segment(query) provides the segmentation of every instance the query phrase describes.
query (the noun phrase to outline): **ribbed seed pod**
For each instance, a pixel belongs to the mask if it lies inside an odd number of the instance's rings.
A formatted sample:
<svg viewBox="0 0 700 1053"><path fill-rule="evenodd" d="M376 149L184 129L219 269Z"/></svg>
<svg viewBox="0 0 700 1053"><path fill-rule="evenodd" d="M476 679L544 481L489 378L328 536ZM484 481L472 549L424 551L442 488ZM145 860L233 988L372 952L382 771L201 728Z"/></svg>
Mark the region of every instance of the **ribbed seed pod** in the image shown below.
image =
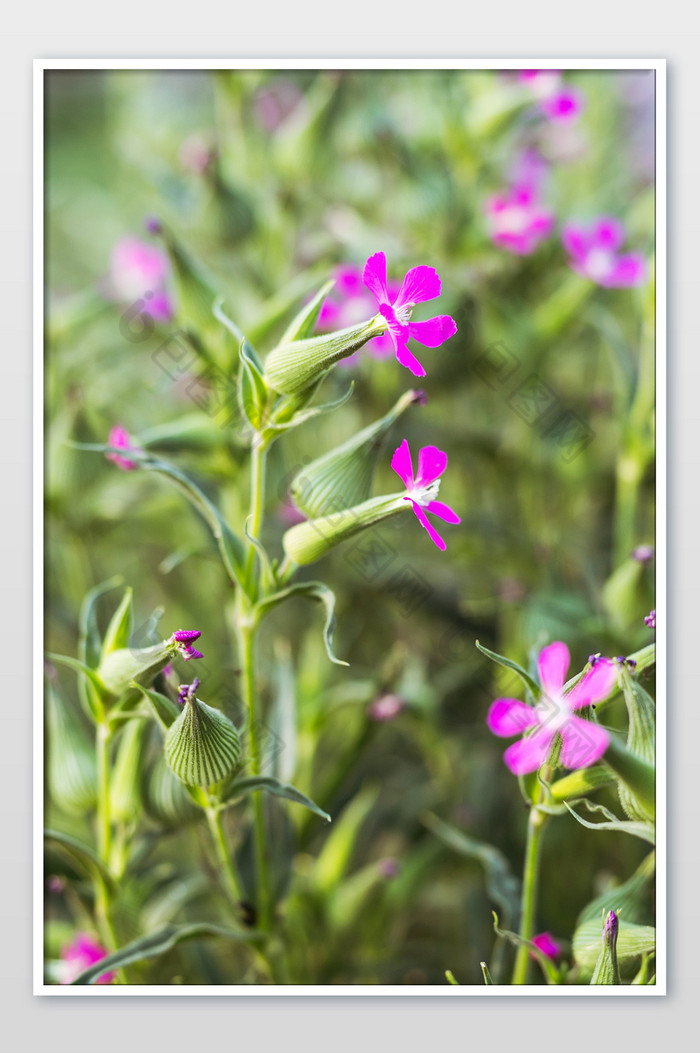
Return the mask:
<svg viewBox="0 0 700 1053"><path fill-rule="evenodd" d="M189 786L207 787L222 780L237 768L241 752L238 731L232 723L223 713L192 697L185 702L183 712L168 730L164 746L167 763L176 776Z"/></svg>
<svg viewBox="0 0 700 1053"><path fill-rule="evenodd" d="M404 500L404 493L372 498L359 505L345 509L335 514L309 520L293 527L284 534L283 547L288 558L299 565L309 564L319 559L335 546L363 530L389 517L411 508L410 503Z"/></svg>
<svg viewBox="0 0 700 1053"><path fill-rule="evenodd" d="M358 350L371 339L386 330L386 323L380 315L368 322L329 334L279 345L265 359L265 377L270 387L282 394L295 394L304 390L319 380L321 376L337 362Z"/></svg>
<svg viewBox="0 0 700 1053"><path fill-rule="evenodd" d="M342 445L310 463L294 479L290 488L291 495L298 508L311 518L323 516L360 504L369 498L377 462L390 428L407 407L423 398L421 394L412 390L405 393L384 417L363 429Z"/></svg>

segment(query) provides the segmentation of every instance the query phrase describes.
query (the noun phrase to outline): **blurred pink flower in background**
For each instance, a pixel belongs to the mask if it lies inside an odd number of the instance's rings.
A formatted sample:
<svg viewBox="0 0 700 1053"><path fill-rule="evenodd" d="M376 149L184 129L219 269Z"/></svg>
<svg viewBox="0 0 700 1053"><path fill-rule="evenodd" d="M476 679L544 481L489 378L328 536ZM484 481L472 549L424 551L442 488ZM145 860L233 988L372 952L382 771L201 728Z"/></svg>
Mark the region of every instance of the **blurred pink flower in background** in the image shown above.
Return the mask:
<svg viewBox="0 0 700 1053"><path fill-rule="evenodd" d="M394 694L385 694L373 700L368 707L367 714L370 719L378 723L386 723L391 721L403 711L406 707L406 702L401 696Z"/></svg>
<svg viewBox="0 0 700 1053"><path fill-rule="evenodd" d="M128 302L143 299L144 303L141 310L158 323L168 323L174 315L172 300L166 286L169 273L169 262L166 253L159 247L148 244L133 236L127 236L117 242L112 251L110 263L109 291L112 298L119 301Z"/></svg>
<svg viewBox="0 0 700 1053"><path fill-rule="evenodd" d="M139 447L133 444L128 431L121 425L114 425L110 431L108 439L108 445L128 452L138 453L142 452ZM130 459L123 456L117 453L105 453L106 459L117 465L121 470L128 471L138 469L138 464Z"/></svg>
<svg viewBox="0 0 700 1053"><path fill-rule="evenodd" d="M522 70L518 71L518 80L523 84L530 88L534 96L541 99L550 97L558 90L561 83L561 70L535 69L537 70Z"/></svg>
<svg viewBox="0 0 700 1053"><path fill-rule="evenodd" d="M269 132L274 132L297 107L303 97L303 93L293 81L281 79L277 79L262 87L258 92L255 99L255 111L258 121L263 128Z"/></svg>
<svg viewBox="0 0 700 1053"><path fill-rule="evenodd" d="M64 985L72 983L82 972L107 956L107 951L94 939L86 933L80 932L75 937L71 943L63 947L61 951L61 959L60 984ZM96 984L111 984L116 976L116 972L106 972L95 981Z"/></svg>
<svg viewBox="0 0 700 1053"><path fill-rule="evenodd" d="M619 254L619 250L626 239L623 223L612 217L601 217L587 225L570 222L564 225L562 232L562 241L570 257L569 263L573 270L604 287L626 287L640 285L645 279L646 270L644 258L640 253Z"/></svg>
<svg viewBox="0 0 700 1053"><path fill-rule="evenodd" d="M561 949L560 944L553 938L549 932L544 932L533 936L531 941L545 956L553 960L559 956Z"/></svg>
<svg viewBox="0 0 700 1053"><path fill-rule="evenodd" d="M538 187L531 181L514 185L508 192L492 196L485 202L485 211L492 241L498 246L519 255L529 255L536 249L540 242L550 234L554 225L554 215L543 208L539 200Z"/></svg>
<svg viewBox="0 0 700 1053"><path fill-rule="evenodd" d="M375 299L362 283L362 268L352 263L345 263L337 266L332 274L336 284L324 302L319 315L318 328L327 331L349 327L371 318L377 313ZM379 359L391 357L394 350L390 334L386 332L368 342L363 349L363 353L367 352L373 357ZM395 298L401 289L400 283L393 281L386 284L390 297ZM360 357L359 352L341 361L339 365L344 367L355 365Z"/></svg>
<svg viewBox="0 0 700 1053"><path fill-rule="evenodd" d="M542 100L540 107L541 111L551 120L556 122L567 123L575 121L580 115L584 107L584 98L581 92L568 86Z"/></svg>

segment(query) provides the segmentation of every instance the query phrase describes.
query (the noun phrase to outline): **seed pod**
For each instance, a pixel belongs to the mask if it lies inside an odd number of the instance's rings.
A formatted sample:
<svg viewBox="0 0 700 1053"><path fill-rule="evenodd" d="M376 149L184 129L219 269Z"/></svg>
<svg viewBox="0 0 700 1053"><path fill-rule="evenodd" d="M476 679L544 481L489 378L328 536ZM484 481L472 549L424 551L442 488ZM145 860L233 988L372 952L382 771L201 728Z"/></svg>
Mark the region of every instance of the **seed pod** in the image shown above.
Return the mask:
<svg viewBox="0 0 700 1053"><path fill-rule="evenodd" d="M267 357L265 363L265 378L270 387L282 394L295 394L304 390L320 379L334 364L358 350L371 339L385 331L387 327L386 322L380 315L370 321L329 334L279 345Z"/></svg>
<svg viewBox="0 0 700 1053"><path fill-rule="evenodd" d="M283 538L283 546L286 554L290 560L299 565L309 564L319 559L335 546L363 530L389 517L411 508L410 503L404 500L404 493L372 498L359 505L296 525L286 532Z"/></svg>
<svg viewBox="0 0 700 1053"><path fill-rule="evenodd" d="M168 730L165 740L165 757L170 768L179 779L191 786L207 787L222 780L237 768L241 751L238 731L230 720L220 711L209 706L192 695L187 698L181 714Z"/></svg>
<svg viewBox="0 0 700 1053"><path fill-rule="evenodd" d="M309 517L321 517L342 508L348 508L362 503L370 497L375 468L386 437L392 425L409 406L423 398L422 393L410 390L403 395L385 416L362 430L342 445L310 463L294 479L289 490L297 507Z"/></svg>

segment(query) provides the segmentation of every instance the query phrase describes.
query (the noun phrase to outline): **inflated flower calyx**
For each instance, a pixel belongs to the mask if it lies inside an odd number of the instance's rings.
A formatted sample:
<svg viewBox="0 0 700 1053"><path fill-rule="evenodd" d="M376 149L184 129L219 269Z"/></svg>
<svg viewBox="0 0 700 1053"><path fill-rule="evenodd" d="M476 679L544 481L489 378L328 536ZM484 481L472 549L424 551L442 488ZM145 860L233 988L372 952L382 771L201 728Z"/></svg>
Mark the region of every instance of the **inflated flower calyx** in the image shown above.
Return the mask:
<svg viewBox="0 0 700 1053"><path fill-rule="evenodd" d="M179 779L188 785L205 788L222 780L235 771L239 763L241 751L239 734L232 722L220 711L197 699L194 693L196 682L189 689L181 689L180 697L184 710L167 731L164 747L166 760L170 768Z"/></svg>
<svg viewBox="0 0 700 1053"><path fill-rule="evenodd" d="M296 525L286 532L283 538L284 551L289 559L299 565L309 564L319 559L334 547L347 539L385 519L411 508L403 493L372 498L358 505Z"/></svg>
<svg viewBox="0 0 700 1053"><path fill-rule="evenodd" d="M194 648L193 643L202 634L196 630L179 630L168 639L149 648L120 648L104 655L97 670L97 674L108 695L119 698L138 694L132 688L132 681L147 687L178 653L185 661L202 657L202 653Z"/></svg>
<svg viewBox="0 0 700 1053"><path fill-rule="evenodd" d="M340 446L307 465L294 479L289 490L296 506L310 518L318 517L360 504L369 498L377 462L384 445L384 440L393 424L410 405L424 400L423 393L411 390L405 393L385 416L362 430Z"/></svg>
<svg viewBox="0 0 700 1053"><path fill-rule="evenodd" d="M386 331L387 323L378 314L373 320L329 334L281 344L268 355L265 362L265 378L269 386L281 394L293 395L303 391L321 378L335 363L357 351L372 338Z"/></svg>

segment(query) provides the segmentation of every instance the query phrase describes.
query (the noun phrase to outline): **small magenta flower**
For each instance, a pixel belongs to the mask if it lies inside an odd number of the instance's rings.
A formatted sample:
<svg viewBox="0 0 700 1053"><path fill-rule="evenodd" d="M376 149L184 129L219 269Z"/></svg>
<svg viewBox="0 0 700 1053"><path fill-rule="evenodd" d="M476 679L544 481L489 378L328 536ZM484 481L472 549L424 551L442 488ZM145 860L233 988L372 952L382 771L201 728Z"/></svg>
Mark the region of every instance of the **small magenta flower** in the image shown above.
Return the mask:
<svg viewBox="0 0 700 1053"><path fill-rule="evenodd" d="M141 310L156 322L167 323L172 319L174 313L172 302L166 287L169 270L168 256L161 248L149 244L130 235L119 240L114 246L111 257L110 274L110 282L112 294L117 300L126 301L137 300L143 298L144 303Z"/></svg>
<svg viewBox="0 0 700 1053"><path fill-rule="evenodd" d="M543 932L532 937L531 941L544 955L552 960L556 960L561 951L561 946L552 936L549 932Z"/></svg>
<svg viewBox="0 0 700 1053"><path fill-rule="evenodd" d="M567 85L541 101L540 108L543 114L553 121L559 123L571 123L578 119L584 107L584 98L581 92Z"/></svg>
<svg viewBox="0 0 700 1053"><path fill-rule="evenodd" d="M72 983L82 972L107 956L107 951L88 934L82 932L77 934L71 943L63 947L61 954L62 963L60 978L60 984L64 985ZM116 972L106 972L95 980L95 984L111 984L116 977Z"/></svg>
<svg viewBox="0 0 700 1053"><path fill-rule="evenodd" d="M392 457L391 466L405 484L407 491L404 499L411 502L416 516L438 548L444 552L446 544L427 518L426 511L434 514L446 522L457 525L461 522L460 517L447 505L436 500L440 484L439 478L447 467L447 455L434 446L427 446L420 449L418 457L418 474L414 477L412 460L408 443L405 438Z"/></svg>
<svg viewBox="0 0 700 1053"><path fill-rule="evenodd" d="M636 286L644 281L646 271L644 257L639 253L620 254L619 250L626 238L623 223L612 217L600 217L587 226L575 223L565 224L562 231L562 241L570 257L569 263L572 269L603 287L611 288Z"/></svg>
<svg viewBox="0 0 700 1053"><path fill-rule="evenodd" d="M180 705L184 705L188 701L192 699L195 695L200 683L199 679L195 677L195 678L191 684L183 684L179 686L178 698L177 700ZM199 657L203 657L200 654Z"/></svg>
<svg viewBox="0 0 700 1053"><path fill-rule="evenodd" d="M318 328L323 331L345 328L358 324L375 310L374 299L363 284L363 270L352 262L338 265L334 271L335 285L321 307L318 322ZM395 349L389 331L369 340L363 349L376 359L391 357ZM401 288L399 282L387 282L387 292L390 299L396 299ZM359 360L359 352L341 361L340 366L353 366Z"/></svg>
<svg viewBox="0 0 700 1053"><path fill-rule="evenodd" d="M171 639L185 661L192 659L202 658L204 655L193 647L191 644L201 636L201 632L196 630L182 630L174 632Z"/></svg>
<svg viewBox="0 0 700 1053"><path fill-rule="evenodd" d="M486 201L485 209L492 241L498 246L519 255L529 255L536 249L540 242L550 234L554 225L554 215L543 208L538 199L538 186L531 179L513 186L508 192L493 196Z"/></svg>
<svg viewBox="0 0 700 1053"><path fill-rule="evenodd" d="M456 324L449 315L441 315L424 321L410 322L413 309L417 304L429 301L439 296L441 291L441 281L436 271L428 266L413 267L407 272L397 295L393 299L388 289L386 259L384 252L378 252L369 257L365 264L362 277L364 285L372 292L379 304L379 313L386 320L395 355L398 361L416 376L425 376L425 370L408 348L409 337L426 347L439 347L457 332Z"/></svg>
<svg viewBox="0 0 700 1053"><path fill-rule="evenodd" d="M654 557L654 550L653 546L647 544L638 546L631 553L633 559L640 563L646 563L651 561Z"/></svg>
<svg viewBox="0 0 700 1053"><path fill-rule="evenodd" d="M399 861L392 857L387 857L379 861L378 866L381 876L386 880L391 880L399 874L401 869Z"/></svg>
<svg viewBox="0 0 700 1053"><path fill-rule="evenodd" d="M140 448L133 444L128 431L121 425L114 425L110 431L108 439L108 445L127 452L138 453L142 452ZM118 453L105 453L106 459L115 464L122 470L127 471L138 469L138 464L134 461Z"/></svg>
<svg viewBox="0 0 700 1053"><path fill-rule="evenodd" d="M593 704L607 697L617 680L617 668L609 659L599 658L590 670L564 695L563 690L570 661L569 649L563 642L555 642L540 651L538 666L542 695L537 705L533 707L513 698L501 698L494 701L488 713L487 725L497 736L508 737L533 729L532 733L507 748L503 760L514 775L524 775L541 767L547 759L556 733L560 735L562 742L560 761L565 768L574 769L588 767L601 758L610 742L608 732L598 725L576 716L575 711Z"/></svg>
<svg viewBox="0 0 700 1053"><path fill-rule="evenodd" d="M648 615L644 617L645 626L646 624L649 628L656 629L656 624L655 609L652 609Z"/></svg>
<svg viewBox="0 0 700 1053"><path fill-rule="evenodd" d="M387 694L379 697L372 701L368 707L367 714L370 719L378 723L388 723L397 717L406 707L406 701L401 697L395 694Z"/></svg>

